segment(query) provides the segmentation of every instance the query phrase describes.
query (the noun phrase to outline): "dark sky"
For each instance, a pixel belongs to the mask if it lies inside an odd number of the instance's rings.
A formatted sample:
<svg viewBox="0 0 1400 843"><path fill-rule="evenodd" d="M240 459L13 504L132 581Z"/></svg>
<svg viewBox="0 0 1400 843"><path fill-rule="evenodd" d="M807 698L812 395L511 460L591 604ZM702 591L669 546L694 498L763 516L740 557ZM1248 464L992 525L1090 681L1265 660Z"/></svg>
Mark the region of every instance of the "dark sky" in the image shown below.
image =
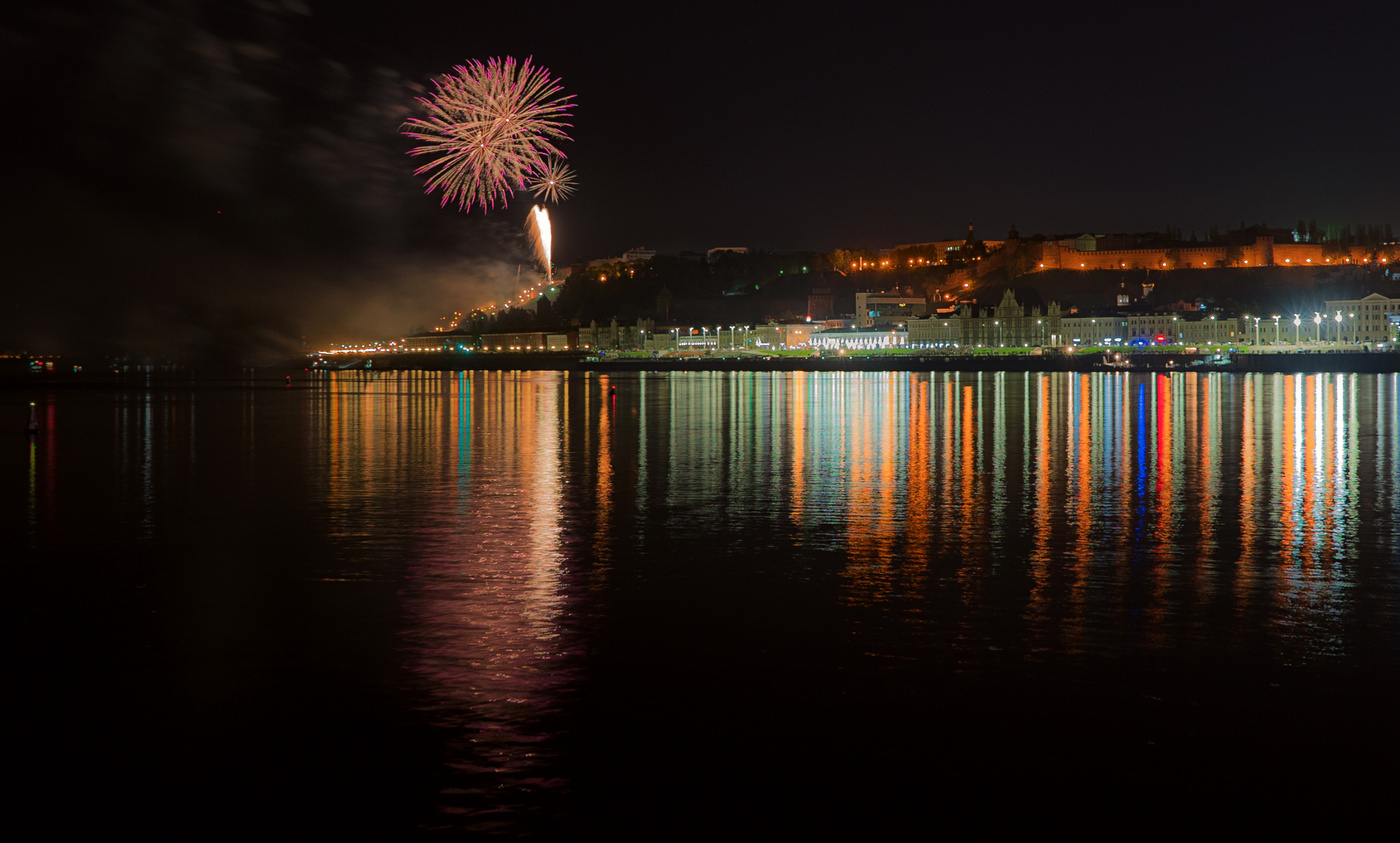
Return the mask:
<svg viewBox="0 0 1400 843"><path fill-rule="evenodd" d="M783 250L873 247L960 236L971 219L984 236L1001 237L1013 221L1023 233L1228 228L1241 223L1400 223L1400 115L1396 95L1396 11L1311 4L1111 5L903 4L792 5L781 15L758 3L619 6L408 0L381 3L308 0L43 3L0 25L6 101L11 109L3 215L5 284L16 293L0 324L4 350L96 349L177 353L206 346L281 347L287 337L354 339L413 331L449 311L496 299L533 271L521 235L530 197L520 193L507 209L463 214L423 194L399 128L432 78L469 59L531 55L577 96L572 142L564 145L580 184L574 198L553 209L557 262L608 256L638 245L668 251L730 245Z"/></svg>

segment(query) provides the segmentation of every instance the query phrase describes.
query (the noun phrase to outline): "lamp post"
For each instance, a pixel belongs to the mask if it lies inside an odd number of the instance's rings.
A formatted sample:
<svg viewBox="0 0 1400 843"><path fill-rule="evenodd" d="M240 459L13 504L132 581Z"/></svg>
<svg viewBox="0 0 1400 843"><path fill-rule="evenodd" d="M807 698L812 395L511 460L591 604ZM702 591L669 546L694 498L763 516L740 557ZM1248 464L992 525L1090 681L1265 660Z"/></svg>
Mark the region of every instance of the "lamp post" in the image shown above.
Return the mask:
<svg viewBox="0 0 1400 843"><path fill-rule="evenodd" d="M1322 340L1321 328L1322 320L1321 314L1315 311L1314 321L1317 328L1317 340L1318 344L1321 344Z"/></svg>
<svg viewBox="0 0 1400 843"><path fill-rule="evenodd" d="M1275 323L1275 346L1279 345L1279 325L1280 315L1275 315L1272 317Z"/></svg>
<svg viewBox="0 0 1400 843"><path fill-rule="evenodd" d="M1255 344L1256 348L1259 343L1259 331L1260 317L1254 317L1255 329L1256 336L1254 346Z"/></svg>
<svg viewBox="0 0 1400 843"><path fill-rule="evenodd" d="M1300 314L1295 313L1293 322L1295 326L1295 346L1300 345L1300 325L1301 323Z"/></svg>
<svg viewBox="0 0 1400 843"><path fill-rule="evenodd" d="M1342 327L1342 319L1343 321L1342 311L1338 310L1335 317L1336 323L1336 339L1334 344L1341 345Z"/></svg>
<svg viewBox="0 0 1400 843"><path fill-rule="evenodd" d="M1002 345L1002 333L1000 324L999 320L994 322L994 326L998 327L998 346L1001 347Z"/></svg>
<svg viewBox="0 0 1400 843"><path fill-rule="evenodd" d="M1359 327L1355 319L1355 313L1348 313L1348 320L1352 329L1353 338L1352 339L1352 344L1354 345L1358 343L1358 337Z"/></svg>

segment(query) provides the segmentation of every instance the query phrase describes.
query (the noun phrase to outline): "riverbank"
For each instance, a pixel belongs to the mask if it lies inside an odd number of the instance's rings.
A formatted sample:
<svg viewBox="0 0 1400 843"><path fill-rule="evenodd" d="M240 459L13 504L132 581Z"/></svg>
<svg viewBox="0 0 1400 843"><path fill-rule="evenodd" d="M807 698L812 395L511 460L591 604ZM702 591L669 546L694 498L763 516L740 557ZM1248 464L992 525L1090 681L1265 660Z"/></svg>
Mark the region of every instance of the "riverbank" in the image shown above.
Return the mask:
<svg viewBox="0 0 1400 843"><path fill-rule="evenodd" d="M1153 350L1071 354L1059 352L1035 354L895 354L800 356L730 356L714 355L675 357L592 357L575 354L461 354L437 353L380 355L355 361L343 361L341 365L378 371L424 370L431 371L485 370L586 371L599 372L677 372L708 371L801 372L884 371L1039 372L1147 371L1156 372L1209 371L1278 373L1373 373L1400 372L1400 353L1340 350L1243 352L1219 354L1173 352Z"/></svg>
<svg viewBox="0 0 1400 843"><path fill-rule="evenodd" d="M297 358L270 365L223 370L169 364L119 371L97 365L29 372L15 368L0 373L0 389L22 389L38 385L68 387L197 381L233 387L299 386L323 371L401 372L406 371L554 371L607 373L726 372L1095 372L1384 373L1400 372L1400 352L1333 350L1240 351L1219 353L1189 353L1152 349L1070 354L1056 351L1038 353L885 353L834 355L782 355L594 356L577 353L401 353L337 359Z"/></svg>

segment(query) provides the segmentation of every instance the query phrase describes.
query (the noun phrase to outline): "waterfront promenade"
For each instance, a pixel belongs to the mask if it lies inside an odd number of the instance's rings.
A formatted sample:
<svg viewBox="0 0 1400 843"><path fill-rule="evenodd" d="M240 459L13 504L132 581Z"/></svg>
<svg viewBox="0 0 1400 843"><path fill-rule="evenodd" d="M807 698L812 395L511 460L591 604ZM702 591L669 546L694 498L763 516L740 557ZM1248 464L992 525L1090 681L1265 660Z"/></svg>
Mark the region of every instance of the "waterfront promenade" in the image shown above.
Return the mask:
<svg viewBox="0 0 1400 843"><path fill-rule="evenodd" d="M377 371L416 370L443 371L472 370L514 370L620 372L755 371L759 372L924 371L1084 372L1121 370L1170 372L1195 371L1312 373L1333 372L1383 373L1400 371L1400 353L1334 349L1212 353L1153 350L1147 351L1118 350L1073 354L1055 351L1019 354L956 354L885 353L808 356L762 355L629 356L608 354L601 357L582 353L401 353L335 361L335 367L366 368Z"/></svg>

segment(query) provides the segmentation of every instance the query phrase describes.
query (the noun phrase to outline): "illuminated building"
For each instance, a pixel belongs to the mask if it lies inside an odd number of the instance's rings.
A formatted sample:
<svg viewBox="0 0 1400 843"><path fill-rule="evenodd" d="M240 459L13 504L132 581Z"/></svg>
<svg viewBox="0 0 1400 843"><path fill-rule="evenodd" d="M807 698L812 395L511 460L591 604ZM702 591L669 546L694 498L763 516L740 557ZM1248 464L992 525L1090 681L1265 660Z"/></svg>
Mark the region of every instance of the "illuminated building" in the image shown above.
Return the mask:
<svg viewBox="0 0 1400 843"><path fill-rule="evenodd" d="M1351 300L1326 300L1325 310L1335 322L1335 314L1339 312L1344 316L1341 325L1341 341L1346 342L1365 343L1388 342L1396 339L1396 325L1400 320L1400 298L1388 298L1375 292L1361 299Z"/></svg>
<svg viewBox="0 0 1400 843"><path fill-rule="evenodd" d="M905 323L911 318L925 315L927 311L925 298L921 296L906 296L896 292L884 292L874 293L858 292L856 296L856 323L863 328L891 327Z"/></svg>
<svg viewBox="0 0 1400 843"><path fill-rule="evenodd" d="M577 348L588 350L633 350L647 347L648 338L655 336L655 324L653 320L639 318L634 325L620 325L615 316L608 325L599 326L596 320L578 330Z"/></svg>

